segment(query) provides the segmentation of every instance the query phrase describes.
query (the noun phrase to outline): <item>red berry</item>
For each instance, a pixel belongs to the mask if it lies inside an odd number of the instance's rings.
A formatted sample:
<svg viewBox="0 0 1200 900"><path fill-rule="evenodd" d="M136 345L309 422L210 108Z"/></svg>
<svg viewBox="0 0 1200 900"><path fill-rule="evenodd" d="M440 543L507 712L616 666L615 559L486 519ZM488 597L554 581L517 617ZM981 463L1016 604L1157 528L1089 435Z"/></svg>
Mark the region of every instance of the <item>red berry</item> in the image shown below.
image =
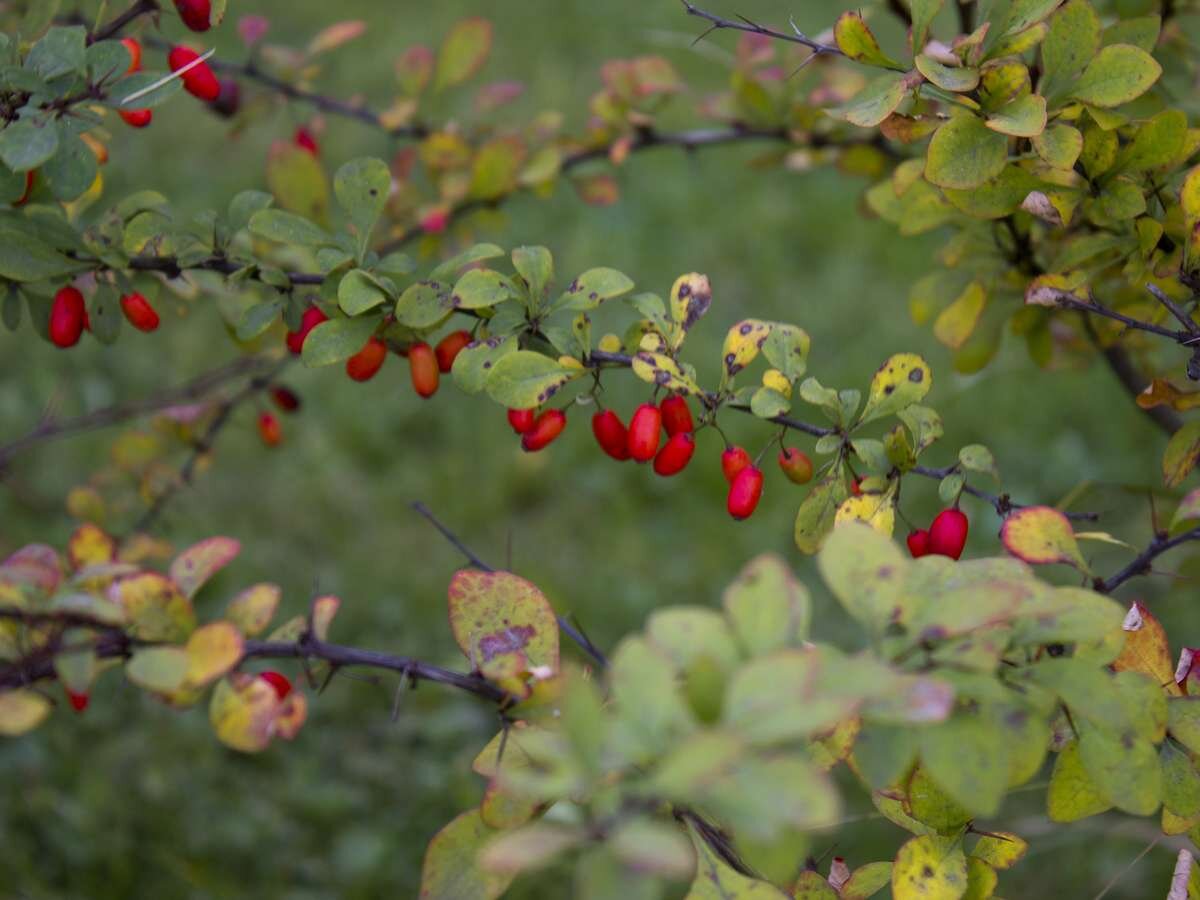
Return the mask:
<svg viewBox="0 0 1200 900"><path fill-rule="evenodd" d="M277 385L271 388L271 397L276 406L281 410L289 413L297 411L301 405L301 399L296 393L286 386L281 385Z"/></svg>
<svg viewBox="0 0 1200 900"><path fill-rule="evenodd" d="M565 414L559 409L551 409L543 412L537 417L530 429L525 432L522 438L522 447L527 452L537 452L545 447L558 437L564 429L566 424Z"/></svg>
<svg viewBox="0 0 1200 900"><path fill-rule="evenodd" d="M439 382L439 371L435 354L433 350L427 343L418 341L409 347L409 361L412 384L417 394L423 398L428 398L437 392Z"/></svg>
<svg viewBox="0 0 1200 900"><path fill-rule="evenodd" d="M910 553L913 558L920 558L929 554L930 550L930 533L924 529L917 529L909 533L906 540Z"/></svg>
<svg viewBox="0 0 1200 900"><path fill-rule="evenodd" d="M66 695L71 706L76 712L81 713L87 709L90 701L90 695L86 692L79 693L72 691L68 688L64 688Z"/></svg>
<svg viewBox="0 0 1200 900"><path fill-rule="evenodd" d="M694 432L693 418L686 400L682 395L673 395L664 399L660 405L663 426L669 437L684 432Z"/></svg>
<svg viewBox="0 0 1200 900"><path fill-rule="evenodd" d="M301 126L296 131L292 140L296 146L309 152L314 156L320 156L319 146L315 137L308 128Z"/></svg>
<svg viewBox="0 0 1200 900"><path fill-rule="evenodd" d="M131 127L140 129L146 127L151 123L153 116L152 110L148 109L144 109L128 110L122 109L117 112L125 123Z"/></svg>
<svg viewBox="0 0 1200 900"><path fill-rule="evenodd" d="M621 461L627 460L631 457L627 445L628 437L627 429L615 412L611 410L606 410L595 413L592 419L592 428L596 439L603 452L614 459Z"/></svg>
<svg viewBox="0 0 1200 900"><path fill-rule="evenodd" d="M280 701L284 700L288 696L292 690L292 685L289 679L284 675L277 671L269 670L260 673L258 677L269 684L273 687Z"/></svg>
<svg viewBox="0 0 1200 900"><path fill-rule="evenodd" d="M207 63L201 62L188 70L182 77L185 89L199 99L211 102L217 100L221 91L220 83ZM173 73L198 60L200 54L189 47L180 45L173 48L168 55L168 62Z"/></svg>
<svg viewBox="0 0 1200 900"><path fill-rule="evenodd" d="M175 6L184 24L191 30L197 32L207 31L211 26L211 0L175 0Z"/></svg>
<svg viewBox="0 0 1200 900"><path fill-rule="evenodd" d="M516 434L521 435L528 431L533 425L535 418L535 409L509 409L507 412L507 418L510 425Z"/></svg>
<svg viewBox="0 0 1200 900"><path fill-rule="evenodd" d="M639 463L647 462L654 457L658 450L661 435L662 417L659 408L652 404L646 403L638 407L631 420L628 430L627 448L631 457Z"/></svg>
<svg viewBox="0 0 1200 900"><path fill-rule="evenodd" d="M435 350L439 371L443 373L449 373L457 356L472 340L470 333L464 330L458 330L446 335L437 345Z"/></svg>
<svg viewBox="0 0 1200 900"><path fill-rule="evenodd" d="M863 476L855 476L852 480L850 487L850 493L854 496L861 496L863 492L862 493L861 485L863 480Z"/></svg>
<svg viewBox="0 0 1200 900"><path fill-rule="evenodd" d="M278 420L274 415L268 412L261 412L258 419L258 428L260 436L265 445L272 447L278 446L282 441L282 430Z"/></svg>
<svg viewBox="0 0 1200 900"><path fill-rule="evenodd" d="M958 561L962 553L968 536L969 524L967 516L958 508L950 508L942 511L934 518L929 530L929 553L943 555Z"/></svg>
<svg viewBox="0 0 1200 900"><path fill-rule="evenodd" d="M141 70L142 66L142 51L140 43L135 39L126 37L121 39L121 43L125 46L131 58L131 62L126 74L131 74Z"/></svg>
<svg viewBox="0 0 1200 900"><path fill-rule="evenodd" d="M387 346L380 338L372 337L360 351L348 359L345 367L347 375L355 381L364 382L369 380L375 376L382 366L387 356Z"/></svg>
<svg viewBox="0 0 1200 900"><path fill-rule="evenodd" d="M656 474L667 477L677 474L683 470L689 463L695 451L695 442L694 435L689 431L683 431L671 436L655 458L653 467Z"/></svg>
<svg viewBox="0 0 1200 900"><path fill-rule="evenodd" d="M741 470L732 481L727 499L727 510L734 519L741 520L748 518L755 510L760 500L763 488L764 476L760 469L753 465L749 465Z"/></svg>
<svg viewBox="0 0 1200 900"><path fill-rule="evenodd" d="M145 332L153 332L159 327L160 319L157 313L144 296L136 292L121 297L120 301L123 312L129 323L139 330Z"/></svg>
<svg viewBox="0 0 1200 900"><path fill-rule="evenodd" d="M751 464L751 459L747 452L739 446L729 446L723 453L721 459L722 468L726 481L732 483L737 474Z"/></svg>
<svg viewBox="0 0 1200 900"><path fill-rule="evenodd" d="M795 448L783 448L778 455L778 462L779 466L787 478L795 484L806 484L812 479L814 472L811 460L806 454Z"/></svg>
<svg viewBox="0 0 1200 900"><path fill-rule="evenodd" d="M289 349L293 354L300 354L308 334L318 325L329 319L318 307L310 306L303 314L300 328L296 331L287 333L286 343Z"/></svg>
<svg viewBox="0 0 1200 900"><path fill-rule="evenodd" d="M76 288L69 286L61 289L55 294L52 304L49 322L49 335L54 345L65 349L73 346L78 342L87 323L87 316L84 297Z"/></svg>

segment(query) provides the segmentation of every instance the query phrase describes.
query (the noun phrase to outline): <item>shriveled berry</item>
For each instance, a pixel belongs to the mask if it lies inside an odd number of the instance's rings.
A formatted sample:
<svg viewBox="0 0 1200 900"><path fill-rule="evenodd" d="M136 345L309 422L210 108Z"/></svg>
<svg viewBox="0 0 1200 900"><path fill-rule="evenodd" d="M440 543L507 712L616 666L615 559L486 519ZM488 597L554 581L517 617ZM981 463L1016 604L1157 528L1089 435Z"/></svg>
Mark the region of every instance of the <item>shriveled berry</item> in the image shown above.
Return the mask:
<svg viewBox="0 0 1200 900"><path fill-rule="evenodd" d="M83 296L79 290L70 285L59 290L54 296L49 321L49 334L52 342L57 346L64 349L74 346L79 340L87 324L86 306Z"/></svg>
<svg viewBox="0 0 1200 900"><path fill-rule="evenodd" d="M182 21L191 30L197 32L207 31L211 26L211 0L175 0L175 5Z"/></svg>
<svg viewBox="0 0 1200 900"><path fill-rule="evenodd" d="M907 546L913 558L920 558L930 553L930 532L924 529L917 529L910 532L906 539Z"/></svg>
<svg viewBox="0 0 1200 900"><path fill-rule="evenodd" d="M427 343L419 341L409 346L409 361L411 378L414 389L418 395L424 398L428 398L437 392L439 382L439 371L435 354L433 350Z"/></svg>
<svg viewBox="0 0 1200 900"><path fill-rule="evenodd" d="M741 520L748 518L755 511L762 494L764 479L762 471L754 465L749 465L741 470L732 481L727 499L727 510L734 519Z"/></svg>
<svg viewBox="0 0 1200 900"><path fill-rule="evenodd" d="M666 477L672 476L679 473L688 465L695 451L695 438L691 431L681 431L670 437L666 443L655 457L653 467L656 474Z"/></svg>
<svg viewBox="0 0 1200 900"><path fill-rule="evenodd" d="M318 325L329 319L318 307L310 306L303 314L299 330L287 334L286 343L291 353L299 355L302 351L303 345L309 333Z"/></svg>
<svg viewBox="0 0 1200 900"><path fill-rule="evenodd" d="M122 310L127 320L137 329L144 332L154 332L159 326L161 318L142 294L135 292L130 294L123 295L120 299Z"/></svg>
<svg viewBox="0 0 1200 900"><path fill-rule="evenodd" d="M694 425L692 415L686 399L681 395L673 395L664 399L660 405L663 426L669 438L670 437L683 432L694 432Z"/></svg>
<svg viewBox="0 0 1200 900"><path fill-rule="evenodd" d="M86 692L74 692L68 688L64 688L66 695L71 706L76 712L81 713L87 709L90 701L90 694Z"/></svg>
<svg viewBox="0 0 1200 900"><path fill-rule="evenodd" d="M797 484L806 484L812 479L814 471L811 459L803 452L795 448L783 448L778 455L778 463L780 468L789 480Z"/></svg>
<svg viewBox="0 0 1200 900"><path fill-rule="evenodd" d="M558 437L564 429L566 424L565 414L559 409L548 409L539 414L530 429L525 432L522 437L522 447L527 452L536 452L544 448Z"/></svg>
<svg viewBox="0 0 1200 900"><path fill-rule="evenodd" d="M301 398L291 389L283 385L276 385L271 388L270 394L273 401L280 410L290 413L297 411L302 405Z"/></svg>
<svg viewBox="0 0 1200 900"><path fill-rule="evenodd" d="M131 74L141 70L142 66L142 49L140 43L135 39L127 37L121 39L121 42L127 50L130 56L131 62L125 74Z"/></svg>
<svg viewBox="0 0 1200 900"><path fill-rule="evenodd" d="M293 142L296 146L309 152L314 156L319 156L320 152L318 143L312 132L304 126L299 126L294 134Z"/></svg>
<svg viewBox="0 0 1200 900"><path fill-rule="evenodd" d="M458 354L463 349L471 342L471 336L469 332L464 330L458 330L446 335L436 346L435 350L439 371L443 373L449 373Z"/></svg>
<svg viewBox="0 0 1200 900"><path fill-rule="evenodd" d="M239 83L233 79L219 79L219 88L218 95L210 104L210 108L222 117L231 118L237 114L240 109L241 96Z"/></svg>
<svg viewBox="0 0 1200 900"><path fill-rule="evenodd" d="M202 100L210 102L217 100L220 94L220 83L206 62L199 62L181 76L185 89L194 96ZM172 72L176 72L198 60L201 55L189 47L180 45L173 48L168 55L168 63Z"/></svg>
<svg viewBox="0 0 1200 900"><path fill-rule="evenodd" d="M941 511L934 519L929 530L929 552L949 557L955 560L959 559L965 546L969 528L969 520L963 512L956 508L949 508Z"/></svg>
<svg viewBox="0 0 1200 900"><path fill-rule="evenodd" d="M516 434L521 435L528 431L533 425L535 418L535 409L509 409L507 412L507 418L508 422Z"/></svg>
<svg viewBox="0 0 1200 900"><path fill-rule="evenodd" d="M387 357L387 345L377 337L372 337L360 351L348 359L345 367L347 375L355 381L364 382L369 380L375 376L382 366Z"/></svg>
<svg viewBox="0 0 1200 900"><path fill-rule="evenodd" d="M131 127L140 129L146 127L151 124L153 117L153 112L149 109L142 109L130 110L122 109L117 112L124 122Z"/></svg>
<svg viewBox="0 0 1200 900"><path fill-rule="evenodd" d="M653 404L647 403L638 407L631 420L628 430L627 446L630 456L640 464L652 459L658 450L661 437L662 417L659 408Z"/></svg>
<svg viewBox="0 0 1200 900"><path fill-rule="evenodd" d="M293 688L289 679L284 675L277 671L269 670L260 673L258 677L272 686L277 694L278 699L282 701L289 695Z"/></svg>
<svg viewBox="0 0 1200 900"><path fill-rule="evenodd" d="M618 415L611 410L604 410L592 415L592 429L597 442L605 454L619 461L629 460L630 456L627 444L628 440L628 434L626 426L622 423Z"/></svg>
<svg viewBox="0 0 1200 900"><path fill-rule="evenodd" d="M276 417L268 412L261 412L258 419L258 428L260 436L264 444L269 447L278 446L282 441L283 437L281 425Z"/></svg>
<svg viewBox="0 0 1200 900"><path fill-rule="evenodd" d="M736 475L751 464L751 458L744 448L735 445L726 448L721 457L722 468L725 479L731 484Z"/></svg>

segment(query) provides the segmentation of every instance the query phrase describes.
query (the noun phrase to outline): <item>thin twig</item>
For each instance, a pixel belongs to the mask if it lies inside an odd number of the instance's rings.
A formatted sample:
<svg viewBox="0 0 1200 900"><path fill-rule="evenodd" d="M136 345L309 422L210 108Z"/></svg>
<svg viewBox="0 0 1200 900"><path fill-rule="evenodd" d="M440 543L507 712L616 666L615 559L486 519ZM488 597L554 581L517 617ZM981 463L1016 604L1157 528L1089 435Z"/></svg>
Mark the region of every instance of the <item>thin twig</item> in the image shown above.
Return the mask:
<svg viewBox="0 0 1200 900"><path fill-rule="evenodd" d="M87 36L87 43L90 44L116 37L130 24L139 17L159 11L160 7L157 0L137 0L130 7Z"/></svg>
<svg viewBox="0 0 1200 900"><path fill-rule="evenodd" d="M836 46L824 44L808 37L793 24L790 32L779 31L753 22L743 17L738 20L728 19L700 9L688 0L681 0L687 14L704 20L710 23L709 31L727 29L762 35L773 39L802 45L811 49L816 53L837 56L844 56L843 52Z"/></svg>
<svg viewBox="0 0 1200 900"><path fill-rule="evenodd" d="M1005 518L1014 511L1025 508L1030 505L1015 502L1006 494L994 494L964 483L963 492L989 503L1001 518ZM939 468L934 468L918 465L911 469L912 473L939 480L960 470L959 466L955 465ZM1098 521L1100 517L1096 512L1064 512L1066 518L1077 521Z"/></svg>
<svg viewBox="0 0 1200 900"><path fill-rule="evenodd" d="M1093 585L1095 590L1102 593L1110 593L1133 577L1150 573L1153 561L1161 555L1185 543L1200 540L1200 525L1171 538L1165 533L1157 533L1145 549L1138 554L1130 563L1110 577L1096 580Z"/></svg>

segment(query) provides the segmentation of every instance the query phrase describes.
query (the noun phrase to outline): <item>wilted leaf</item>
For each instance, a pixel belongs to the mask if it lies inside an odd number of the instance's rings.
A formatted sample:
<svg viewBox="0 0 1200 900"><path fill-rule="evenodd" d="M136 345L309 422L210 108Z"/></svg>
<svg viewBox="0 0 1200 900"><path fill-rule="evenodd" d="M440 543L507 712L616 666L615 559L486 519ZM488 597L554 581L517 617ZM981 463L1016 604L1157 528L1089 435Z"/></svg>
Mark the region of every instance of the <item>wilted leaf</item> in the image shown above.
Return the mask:
<svg viewBox="0 0 1200 900"><path fill-rule="evenodd" d="M556 672L559 665L559 639L557 622L552 607L535 585L510 573L463 570L456 573L449 587L450 625L459 646L472 665L479 666L502 654L522 653L530 666L545 666Z"/></svg>
<svg viewBox="0 0 1200 900"><path fill-rule="evenodd" d="M1079 550L1070 522L1062 512L1049 507L1039 506L1024 508L1013 513L1006 519L1001 531L1001 540L1007 550L1019 559L1032 564L1066 563L1088 573L1088 567Z"/></svg>
<svg viewBox="0 0 1200 900"><path fill-rule="evenodd" d="M225 537L213 537L200 542L181 552L171 563L168 572L186 598L192 598L209 579L233 560L240 553L241 545L237 540Z"/></svg>

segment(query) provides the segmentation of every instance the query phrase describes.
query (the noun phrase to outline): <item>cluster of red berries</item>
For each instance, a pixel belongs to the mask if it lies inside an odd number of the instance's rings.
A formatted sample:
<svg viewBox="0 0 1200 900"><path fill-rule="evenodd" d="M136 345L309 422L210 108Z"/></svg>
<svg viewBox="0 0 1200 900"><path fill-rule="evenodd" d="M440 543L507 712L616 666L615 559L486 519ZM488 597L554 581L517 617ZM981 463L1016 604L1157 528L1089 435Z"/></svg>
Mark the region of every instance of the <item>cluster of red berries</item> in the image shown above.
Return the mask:
<svg viewBox="0 0 1200 900"><path fill-rule="evenodd" d="M57 291L52 302L48 327L50 339L56 346L66 349L78 344L84 330L91 330L91 325L83 294L74 286L66 286ZM121 296L120 302L123 313L132 326L143 332L151 332L157 329L160 323L158 314L142 294L135 292Z"/></svg>
<svg viewBox="0 0 1200 900"><path fill-rule="evenodd" d="M450 372L457 356L472 340L470 333L464 330L457 330L448 334L434 347L423 341L416 341L398 352L408 358L412 384L417 394L425 399L433 396L439 387L440 375ZM364 382L373 378L381 368L388 354L388 346L382 339L372 336L362 349L348 359L345 366L347 375L355 381ZM311 306L303 313L300 328L287 334L286 343L292 354L300 354L310 332L329 318L317 307Z"/></svg>
<svg viewBox="0 0 1200 900"><path fill-rule="evenodd" d="M633 460L640 463L653 462L653 472L663 477L671 477L683 471L691 461L696 450L694 421L686 397L671 394L659 404L645 403L637 407L627 427L612 409L600 410L592 416L592 431L599 446L605 454L618 461ZM747 518L755 511L763 491L764 475L743 447L729 446L721 456L722 469L730 486L726 507L732 517L739 520ZM536 415L533 409L509 409L508 422L521 439L523 450L535 453L550 444L565 429L566 417L562 410L548 409ZM812 478L813 468L808 456L798 449L784 447L778 455L779 466L789 480L802 485Z"/></svg>
<svg viewBox="0 0 1200 900"><path fill-rule="evenodd" d="M963 551L968 535L969 521L966 515L956 507L943 510L936 516L928 529L916 529L907 536L907 545L913 558L918 558L928 555L942 555L958 561Z"/></svg>

